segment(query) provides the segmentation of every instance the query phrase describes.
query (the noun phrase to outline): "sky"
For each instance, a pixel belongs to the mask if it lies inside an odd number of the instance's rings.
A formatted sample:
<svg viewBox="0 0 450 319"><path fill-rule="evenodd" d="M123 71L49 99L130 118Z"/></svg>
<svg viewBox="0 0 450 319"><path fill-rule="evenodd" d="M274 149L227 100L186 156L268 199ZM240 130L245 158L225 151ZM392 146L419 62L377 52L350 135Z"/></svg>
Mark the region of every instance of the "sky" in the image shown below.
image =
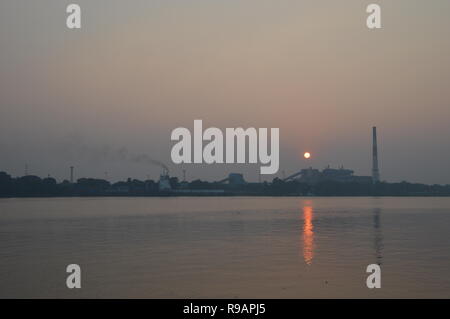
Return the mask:
<svg viewBox="0 0 450 319"><path fill-rule="evenodd" d="M371 0L304 0L132 0L63 1L57 0L2 0L0 5L0 170L15 176L23 175L26 164L29 173L43 177L50 175L60 180L69 178L69 166L75 166L75 177L107 178L112 181L128 178L158 179L161 169L142 158L151 158L166 163L172 176L181 177L184 168L188 179L220 180L231 172L242 172L249 181L258 181L259 164L174 165L171 161L171 131L179 126L193 130L194 119L203 119L203 127L233 127L280 128L280 169L277 175L262 176L265 180L289 175L306 167L345 166L359 175L371 175L371 127L378 126L380 171L382 180L450 184L450 66L450 2L446 0ZM66 6L74 1L82 8L82 29L69 31L66 26ZM366 6L377 2L382 8L382 30L369 30L366 26ZM313 154L308 162L301 156L306 150Z"/></svg>

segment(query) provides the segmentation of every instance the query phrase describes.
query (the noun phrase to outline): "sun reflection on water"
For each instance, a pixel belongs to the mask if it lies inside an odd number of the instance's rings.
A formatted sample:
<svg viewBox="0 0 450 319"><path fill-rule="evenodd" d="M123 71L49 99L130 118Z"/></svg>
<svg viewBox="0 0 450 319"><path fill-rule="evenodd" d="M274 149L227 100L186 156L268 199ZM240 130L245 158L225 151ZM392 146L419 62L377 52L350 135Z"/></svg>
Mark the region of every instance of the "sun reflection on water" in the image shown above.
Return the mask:
<svg viewBox="0 0 450 319"><path fill-rule="evenodd" d="M303 256L306 264L311 265L313 260L314 254L314 237L313 214L313 209L311 205L305 205L303 208L303 217L304 221L303 228Z"/></svg>

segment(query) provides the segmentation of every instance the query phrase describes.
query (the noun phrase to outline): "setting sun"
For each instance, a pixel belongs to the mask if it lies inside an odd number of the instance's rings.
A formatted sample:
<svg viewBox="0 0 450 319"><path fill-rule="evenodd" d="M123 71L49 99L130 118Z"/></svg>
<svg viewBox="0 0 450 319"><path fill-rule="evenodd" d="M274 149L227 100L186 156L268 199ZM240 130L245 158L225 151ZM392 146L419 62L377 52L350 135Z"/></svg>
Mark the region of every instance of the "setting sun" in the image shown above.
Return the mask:
<svg viewBox="0 0 450 319"><path fill-rule="evenodd" d="M308 159L312 156L311 155L309 152L305 152L304 154L304 158L307 159Z"/></svg>

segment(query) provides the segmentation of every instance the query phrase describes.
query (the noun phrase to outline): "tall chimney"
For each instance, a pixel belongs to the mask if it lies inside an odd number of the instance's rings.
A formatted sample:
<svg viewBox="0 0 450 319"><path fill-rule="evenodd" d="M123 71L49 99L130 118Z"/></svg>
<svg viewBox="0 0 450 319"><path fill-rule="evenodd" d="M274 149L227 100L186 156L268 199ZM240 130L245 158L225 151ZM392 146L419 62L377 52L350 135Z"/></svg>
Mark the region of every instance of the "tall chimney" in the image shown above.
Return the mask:
<svg viewBox="0 0 450 319"><path fill-rule="evenodd" d="M372 179L373 183L376 183L380 181L380 177L378 165L378 159L377 140L377 131L376 127L373 127L373 152L372 175Z"/></svg>
<svg viewBox="0 0 450 319"><path fill-rule="evenodd" d="M70 166L70 183L74 184L73 183L74 175L74 167L72 166Z"/></svg>

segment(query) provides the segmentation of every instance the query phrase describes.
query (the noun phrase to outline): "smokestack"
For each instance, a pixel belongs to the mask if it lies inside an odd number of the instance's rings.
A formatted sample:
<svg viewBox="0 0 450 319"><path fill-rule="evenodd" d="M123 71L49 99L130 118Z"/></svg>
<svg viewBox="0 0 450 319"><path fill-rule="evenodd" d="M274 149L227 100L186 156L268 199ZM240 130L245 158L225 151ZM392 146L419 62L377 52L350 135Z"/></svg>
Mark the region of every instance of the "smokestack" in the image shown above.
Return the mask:
<svg viewBox="0 0 450 319"><path fill-rule="evenodd" d="M376 183L380 181L380 177L378 165L378 159L377 140L377 131L376 127L373 127L373 152L372 175L372 179L373 183Z"/></svg>
<svg viewBox="0 0 450 319"><path fill-rule="evenodd" d="M74 167L72 166L70 166L70 183L73 184L74 174Z"/></svg>

